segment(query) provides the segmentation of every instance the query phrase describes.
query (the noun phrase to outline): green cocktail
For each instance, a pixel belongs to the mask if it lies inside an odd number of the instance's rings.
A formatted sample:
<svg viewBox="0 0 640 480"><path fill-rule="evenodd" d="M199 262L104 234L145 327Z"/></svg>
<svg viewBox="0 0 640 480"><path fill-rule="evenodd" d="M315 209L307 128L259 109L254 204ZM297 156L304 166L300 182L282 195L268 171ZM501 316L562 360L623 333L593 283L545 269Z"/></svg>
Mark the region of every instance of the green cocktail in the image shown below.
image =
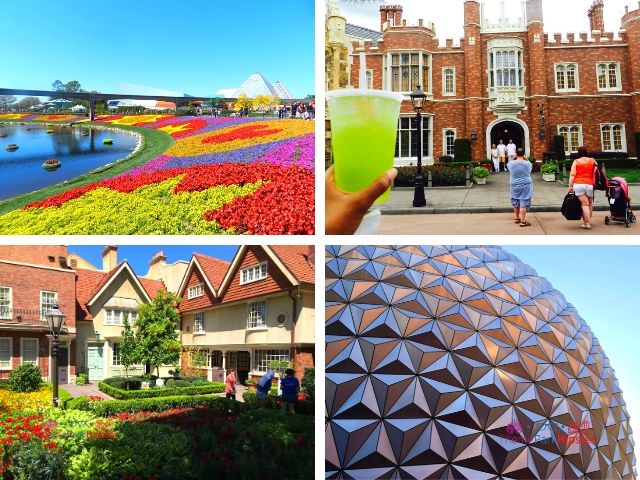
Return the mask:
<svg viewBox="0 0 640 480"><path fill-rule="evenodd" d="M394 153L396 141L398 118L403 95L398 93L377 90L347 89L326 92L331 122L331 140L333 152L336 186L345 192L356 192L365 188L386 171L393 167ZM375 203L380 203L388 200L390 192L386 191Z"/></svg>

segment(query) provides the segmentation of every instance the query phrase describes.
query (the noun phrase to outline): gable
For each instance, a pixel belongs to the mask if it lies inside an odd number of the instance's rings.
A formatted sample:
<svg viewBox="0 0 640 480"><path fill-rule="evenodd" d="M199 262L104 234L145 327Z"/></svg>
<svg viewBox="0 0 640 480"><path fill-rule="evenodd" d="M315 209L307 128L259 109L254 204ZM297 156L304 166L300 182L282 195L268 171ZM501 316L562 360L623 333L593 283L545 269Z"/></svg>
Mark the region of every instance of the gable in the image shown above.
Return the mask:
<svg viewBox="0 0 640 480"><path fill-rule="evenodd" d="M208 284L201 270L194 264L181 292L182 300L179 309L182 312L203 309L212 306L215 301L215 297ZM195 298L189 299L188 296L189 287L193 287L199 284L203 284L204 291L204 295Z"/></svg>
<svg viewBox="0 0 640 480"><path fill-rule="evenodd" d="M155 291L151 295L142 288L138 282L132 275L129 269L125 268L112 278L100 290L97 295L92 298L89 307L90 310L94 316L96 312L103 308L106 303L115 298L136 300L139 304L148 303L148 297L153 298Z"/></svg>

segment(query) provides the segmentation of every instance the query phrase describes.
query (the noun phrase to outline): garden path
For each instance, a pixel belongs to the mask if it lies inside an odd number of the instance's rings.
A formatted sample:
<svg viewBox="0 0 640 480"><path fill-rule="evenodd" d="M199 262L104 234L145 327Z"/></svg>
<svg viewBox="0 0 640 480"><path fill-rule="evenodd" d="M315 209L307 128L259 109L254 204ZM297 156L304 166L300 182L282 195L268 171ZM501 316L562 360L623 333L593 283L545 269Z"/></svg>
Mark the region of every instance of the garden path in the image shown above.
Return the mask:
<svg viewBox="0 0 640 480"><path fill-rule="evenodd" d="M62 387L74 397L85 396L93 395L91 396L98 396L104 399L110 400L114 399L98 389L98 382L92 382L87 385L76 385L75 383L63 385L60 386Z"/></svg>

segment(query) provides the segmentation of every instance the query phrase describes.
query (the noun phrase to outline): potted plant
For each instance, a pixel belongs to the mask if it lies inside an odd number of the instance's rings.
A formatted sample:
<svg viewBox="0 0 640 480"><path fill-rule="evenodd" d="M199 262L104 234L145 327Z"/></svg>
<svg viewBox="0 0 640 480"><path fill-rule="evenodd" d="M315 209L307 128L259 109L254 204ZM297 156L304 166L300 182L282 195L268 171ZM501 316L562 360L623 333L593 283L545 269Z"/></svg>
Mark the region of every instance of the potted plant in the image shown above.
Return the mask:
<svg viewBox="0 0 640 480"><path fill-rule="evenodd" d="M46 171L51 171L55 170L61 166L61 162L58 161L60 160L54 159L47 159L42 165L43 169L48 170Z"/></svg>
<svg viewBox="0 0 640 480"><path fill-rule="evenodd" d="M473 173L476 183L480 185L485 184L490 173L488 169L484 167L475 167L473 171Z"/></svg>
<svg viewBox="0 0 640 480"><path fill-rule="evenodd" d="M549 162L541 165L541 170L544 181L552 182L556 182L556 174L558 166L556 162Z"/></svg>

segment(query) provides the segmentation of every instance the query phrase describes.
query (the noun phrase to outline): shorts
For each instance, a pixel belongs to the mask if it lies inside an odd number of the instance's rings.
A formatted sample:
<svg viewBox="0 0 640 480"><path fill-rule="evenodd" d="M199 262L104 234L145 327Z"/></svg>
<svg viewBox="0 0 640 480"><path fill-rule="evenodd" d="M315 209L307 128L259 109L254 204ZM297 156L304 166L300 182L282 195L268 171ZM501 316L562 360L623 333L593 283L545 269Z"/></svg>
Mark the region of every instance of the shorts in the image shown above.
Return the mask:
<svg viewBox="0 0 640 480"><path fill-rule="evenodd" d="M520 199L516 199L512 198L511 201L513 208L530 208L531 204L531 199L525 199L527 200Z"/></svg>
<svg viewBox="0 0 640 480"><path fill-rule="evenodd" d="M499 161L500 163L504 163L505 161L505 157L506 156L503 155L499 156Z"/></svg>
<svg viewBox="0 0 640 480"><path fill-rule="evenodd" d="M594 197L594 194L593 185L583 184L574 184L573 186L575 195L577 196L581 196L585 195L592 198Z"/></svg>

